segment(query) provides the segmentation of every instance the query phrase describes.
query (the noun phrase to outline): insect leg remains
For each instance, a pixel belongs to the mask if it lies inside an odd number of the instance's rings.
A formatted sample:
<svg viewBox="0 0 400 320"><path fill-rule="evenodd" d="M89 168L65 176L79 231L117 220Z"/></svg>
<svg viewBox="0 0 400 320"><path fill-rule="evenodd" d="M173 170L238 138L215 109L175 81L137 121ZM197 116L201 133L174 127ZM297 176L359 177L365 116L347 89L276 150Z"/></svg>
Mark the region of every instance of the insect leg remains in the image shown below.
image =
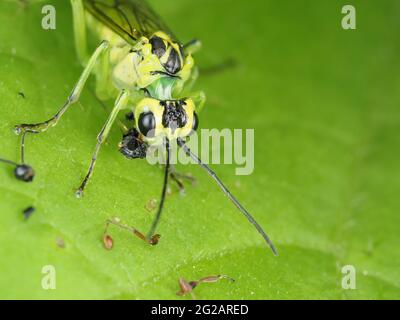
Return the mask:
<svg viewBox="0 0 400 320"><path fill-rule="evenodd" d="M202 162L200 158L193 153L187 146L183 140L179 138L177 142L179 146L183 149L185 153L189 156L209 174L213 178L224 193L247 219L257 230L260 233L275 255L278 255L277 251L274 245L268 236L257 222L252 216L239 202L232 194L229 190L218 177L212 169Z"/></svg>
<svg viewBox="0 0 400 320"><path fill-rule="evenodd" d="M222 279L227 279L232 282L236 281L232 278L226 275L218 275L214 276L211 276L205 277L197 281L191 281L187 282L184 278L180 278L179 281L180 291L178 291L176 295L183 296L189 293L191 294L193 299L195 299L195 295L194 295L193 291L199 284L204 283L213 283L217 282Z"/></svg>
<svg viewBox="0 0 400 320"><path fill-rule="evenodd" d="M31 124L21 124L14 127L15 131L18 135L25 132L34 133L38 133L46 131L47 129L56 125L62 116L72 104L76 103L79 99L82 91L85 85L87 80L94 68L99 57L102 53L108 49L109 45L107 41L103 41L95 51L91 57L80 78L69 96L67 100L61 108L53 117L48 120L41 123Z"/></svg>
<svg viewBox="0 0 400 320"><path fill-rule="evenodd" d="M111 219L107 219L105 229L103 235L103 242L105 245L106 249L111 249L113 245L113 241L108 231L108 230L111 224L119 228L126 230L140 239L149 244L153 246L157 245L161 236L161 235L157 234L153 235L151 239L147 239L145 235L141 232L135 228L121 223L119 219L118 218L115 218Z"/></svg>
<svg viewBox="0 0 400 320"><path fill-rule="evenodd" d="M179 191L181 194L185 194L185 187L183 183L174 172L171 172L170 175L171 179L176 183L179 189Z"/></svg>
<svg viewBox="0 0 400 320"><path fill-rule="evenodd" d="M79 198L83 196L83 192L93 173L94 168L100 148L103 143L107 137L113 124L115 121L118 114L120 110L124 109L127 105L129 101L129 92L124 90L123 90L117 99L114 108L109 116L109 117L99 134L98 133L97 142L87 174L84 179L76 193L76 196Z"/></svg>

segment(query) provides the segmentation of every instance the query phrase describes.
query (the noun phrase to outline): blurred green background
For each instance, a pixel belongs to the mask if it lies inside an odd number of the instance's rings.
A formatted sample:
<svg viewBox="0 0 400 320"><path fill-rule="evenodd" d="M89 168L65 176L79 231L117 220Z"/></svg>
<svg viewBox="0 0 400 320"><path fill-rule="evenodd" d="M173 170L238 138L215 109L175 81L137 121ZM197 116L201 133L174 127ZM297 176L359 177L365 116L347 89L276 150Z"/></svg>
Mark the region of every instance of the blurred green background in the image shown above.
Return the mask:
<svg viewBox="0 0 400 320"><path fill-rule="evenodd" d="M103 249L101 237L105 220L114 215L142 230L147 230L153 218L144 208L148 200L159 197L163 172L142 161L127 161L119 154L116 146L122 136L115 127L101 153L95 173L84 199L77 201L72 194L85 173L99 131L107 116L92 93L93 80L84 92L80 103L70 109L57 127L42 135L28 137L27 161L35 167L38 176L33 184L27 185L14 180L11 167L0 164L0 298L157 299L175 299L179 276L191 281L212 274L228 274L238 281L208 284L195 288L198 299L347 299L400 298L399 237L400 221L399 178L400 71L399 54L400 1L394 0L350 1L357 8L357 30L343 30L341 8L349 1L273 0L230 1L226 0L180 0L170 1L152 0L152 5L184 42L196 37L203 41L203 50L195 57L201 68L208 68L230 59L237 61L236 67L217 74L201 76L196 87L207 92L208 101L200 119L202 128L255 128L255 172L250 176L236 177L232 166L214 166L216 171L272 237L281 255L275 257L267 250L261 238L201 170L194 166L180 168L198 178L198 186L187 186L186 197L181 197L172 185L159 231L163 238L158 246L150 247L117 228L111 230L116 245L111 252ZM59 108L82 71L75 56L69 1L45 1L57 9L57 30L45 31L41 27L43 1L0 1L0 156L15 160L19 157L18 139L11 130L15 123L44 121ZM352 264L357 270L357 290L343 290L341 267ZM42 290L43 265L54 265L57 272L57 290ZM22 210L33 204L38 210L28 221L23 221ZM64 249L56 244L62 239ZM24 92L25 100L17 93Z"/></svg>

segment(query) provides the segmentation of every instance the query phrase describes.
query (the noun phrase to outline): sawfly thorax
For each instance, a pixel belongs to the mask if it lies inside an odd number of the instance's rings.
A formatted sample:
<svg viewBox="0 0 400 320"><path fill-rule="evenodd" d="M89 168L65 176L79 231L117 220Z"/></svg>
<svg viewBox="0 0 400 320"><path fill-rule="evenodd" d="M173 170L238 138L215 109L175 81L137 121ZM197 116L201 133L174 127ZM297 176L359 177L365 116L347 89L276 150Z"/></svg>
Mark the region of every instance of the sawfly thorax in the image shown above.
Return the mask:
<svg viewBox="0 0 400 320"><path fill-rule="evenodd" d="M184 60L185 54L182 45L171 40L171 38L162 32L157 32L148 40L152 47L151 50L152 54L156 55L164 69L166 73L171 76L175 76L181 71L184 64Z"/></svg>
<svg viewBox="0 0 400 320"><path fill-rule="evenodd" d="M193 57L190 54L186 56L182 45L172 40L166 33L160 31L153 34L149 39L145 38L143 40L143 45L138 53L140 57L137 62L136 71L138 75L138 86L141 88L145 88L161 78L165 77L174 78L178 81L186 82L190 76L194 63Z"/></svg>

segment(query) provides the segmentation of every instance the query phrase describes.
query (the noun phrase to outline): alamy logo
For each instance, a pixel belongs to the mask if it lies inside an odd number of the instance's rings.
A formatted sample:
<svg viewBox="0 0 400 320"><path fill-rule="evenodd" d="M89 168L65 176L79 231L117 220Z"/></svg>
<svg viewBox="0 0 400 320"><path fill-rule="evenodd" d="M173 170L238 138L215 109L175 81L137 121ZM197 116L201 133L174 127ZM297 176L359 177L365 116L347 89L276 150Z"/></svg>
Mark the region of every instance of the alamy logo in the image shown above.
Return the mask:
<svg viewBox="0 0 400 320"><path fill-rule="evenodd" d="M356 10L354 6L350 5L344 5L342 9L342 14L346 15L342 18L342 28L345 30L355 30L356 28Z"/></svg>
<svg viewBox="0 0 400 320"><path fill-rule="evenodd" d="M42 19L42 28L45 30L55 30L56 28L56 10L54 6L50 5L45 5L42 9L42 13L44 16Z"/></svg>
<svg viewBox="0 0 400 320"><path fill-rule="evenodd" d="M55 290L56 288L56 270L54 266L52 265L44 265L41 271L43 276L42 277L41 285L44 290Z"/></svg>
<svg viewBox="0 0 400 320"><path fill-rule="evenodd" d="M219 130L215 129L203 129L192 134L186 143L193 153L198 154L204 164L222 164L235 165L235 175L249 175L253 173L254 169L254 129L236 129L232 130L228 129ZM178 147L176 141L170 141L170 146L171 152L170 163L175 164L179 163L185 165L195 163L194 160L188 157L183 150ZM158 164L165 164L166 160L165 149L165 145L161 144L148 149L146 156L148 163L153 165Z"/></svg>
<svg viewBox="0 0 400 320"><path fill-rule="evenodd" d="M342 267L341 271L343 275L341 284L342 288L343 289L347 290L352 289L356 289L356 270L354 266L352 265L347 265Z"/></svg>

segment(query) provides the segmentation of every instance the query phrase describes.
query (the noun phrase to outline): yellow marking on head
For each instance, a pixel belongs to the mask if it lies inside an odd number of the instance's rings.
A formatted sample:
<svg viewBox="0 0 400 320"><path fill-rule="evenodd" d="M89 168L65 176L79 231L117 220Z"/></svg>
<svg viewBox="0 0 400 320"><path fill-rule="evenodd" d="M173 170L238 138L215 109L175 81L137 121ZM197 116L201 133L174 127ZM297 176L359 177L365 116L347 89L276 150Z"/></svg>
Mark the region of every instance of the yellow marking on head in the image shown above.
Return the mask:
<svg viewBox="0 0 400 320"><path fill-rule="evenodd" d="M182 128L177 129L176 134L178 135L174 138L183 138L189 136L192 131L194 120L195 105L192 99L191 100L190 98L185 100L185 104L186 103L183 107L187 116L187 121L186 125Z"/></svg>
<svg viewBox="0 0 400 320"><path fill-rule="evenodd" d="M188 136L192 132L194 120L195 105L192 99L188 99L184 100L185 104L181 105L186 115L186 122L185 127L172 129L168 127L164 127L163 122L163 117L165 108L159 100L151 98L143 98L136 106L135 111L136 127L140 130L139 120L141 115L150 112L153 114L155 121L155 125L154 136L144 136L144 140L151 144L162 141L163 138L166 137L170 140L175 140L178 138L183 138Z"/></svg>
<svg viewBox="0 0 400 320"><path fill-rule="evenodd" d="M154 115L155 119L156 127L155 126L154 136L158 136L162 134L163 130L162 123L162 118L164 109L160 104L159 100L151 98L144 98L136 105L135 109L135 113L136 127L139 128L139 119L141 114L145 113L150 112Z"/></svg>
<svg viewBox="0 0 400 320"><path fill-rule="evenodd" d="M164 40L165 40L170 43L173 42L172 38L164 32L162 31L158 31L156 32L151 36L156 36Z"/></svg>

